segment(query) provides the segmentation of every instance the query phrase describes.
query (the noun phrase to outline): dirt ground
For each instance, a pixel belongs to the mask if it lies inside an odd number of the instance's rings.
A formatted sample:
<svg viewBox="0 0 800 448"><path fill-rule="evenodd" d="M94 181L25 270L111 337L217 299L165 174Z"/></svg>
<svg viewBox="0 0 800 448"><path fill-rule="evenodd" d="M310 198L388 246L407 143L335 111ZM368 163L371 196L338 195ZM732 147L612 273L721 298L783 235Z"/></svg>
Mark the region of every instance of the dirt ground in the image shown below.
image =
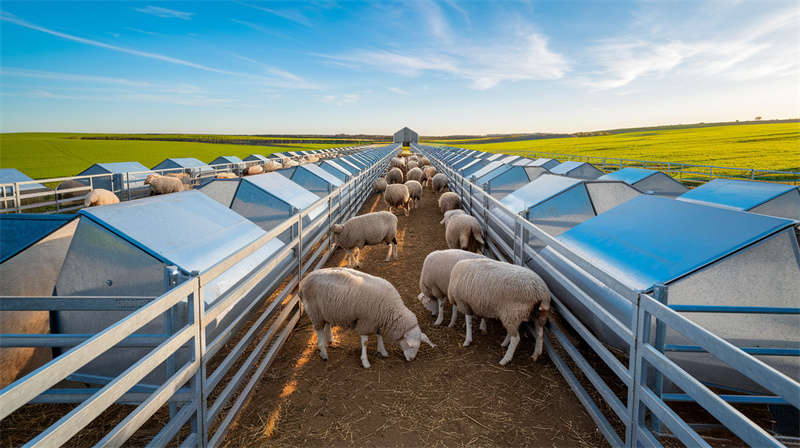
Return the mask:
<svg viewBox="0 0 800 448"><path fill-rule="evenodd" d="M498 321L490 321L486 336L476 329L471 347L461 347L464 337L464 319L461 315L456 328L432 327L434 319L418 300L420 271L426 255L434 250L447 249L435 194L426 187L419 208L411 210L410 216L398 215L399 260L385 263L386 245L365 247L361 254L362 271L389 280L398 290L407 306L417 315L422 329L435 344L434 349L424 343L415 360L407 363L396 344L387 343L388 359L376 354L376 340L371 337L368 346L371 368L361 367L359 337L354 334L334 331L335 343L328 351L329 361L321 361L316 346L316 337L307 316L303 316L278 357L256 389L224 442L225 447L256 446L513 446L607 446L606 442L578 400L545 353L534 363L530 362L535 339L524 336L513 359L506 367L498 364L505 350L500 345L506 333ZM373 194L358 214L386 209L381 199ZM339 247L327 263L327 267L346 266L345 253ZM445 324L451 314L446 309Z"/></svg>

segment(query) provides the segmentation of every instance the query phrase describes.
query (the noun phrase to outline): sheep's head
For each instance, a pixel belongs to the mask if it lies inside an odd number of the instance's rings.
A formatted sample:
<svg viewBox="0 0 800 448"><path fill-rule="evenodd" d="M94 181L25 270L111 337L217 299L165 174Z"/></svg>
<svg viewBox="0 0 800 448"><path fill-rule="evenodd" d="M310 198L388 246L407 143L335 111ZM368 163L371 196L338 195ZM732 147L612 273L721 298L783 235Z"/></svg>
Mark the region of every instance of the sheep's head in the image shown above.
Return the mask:
<svg viewBox="0 0 800 448"><path fill-rule="evenodd" d="M435 346L424 333L422 333L418 325L416 325L411 329L398 341L398 344L403 351L408 362L414 359L419 349L422 341L428 343L431 347L435 347Z"/></svg>
<svg viewBox="0 0 800 448"><path fill-rule="evenodd" d="M157 174L151 174L147 176L144 182L144 184L150 184L152 180L157 178L161 176Z"/></svg>
<svg viewBox="0 0 800 448"><path fill-rule="evenodd" d="M447 223L453 216L466 213L463 210L459 209L456 209L452 210L448 210L448 211L444 213L444 219L439 223L445 225L446 228L447 224Z"/></svg>

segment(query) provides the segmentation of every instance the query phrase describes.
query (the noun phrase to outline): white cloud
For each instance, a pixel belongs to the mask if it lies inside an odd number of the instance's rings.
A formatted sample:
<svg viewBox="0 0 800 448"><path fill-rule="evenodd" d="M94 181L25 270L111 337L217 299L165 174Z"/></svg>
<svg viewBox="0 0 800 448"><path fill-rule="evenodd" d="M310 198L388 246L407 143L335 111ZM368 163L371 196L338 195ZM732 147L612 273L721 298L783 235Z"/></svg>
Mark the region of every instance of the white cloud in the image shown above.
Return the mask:
<svg viewBox="0 0 800 448"><path fill-rule="evenodd" d="M338 106L342 106L347 104L351 104L357 102L361 97L357 94L348 94L346 95L330 95L322 97L321 101L325 103L333 104Z"/></svg>
<svg viewBox="0 0 800 448"><path fill-rule="evenodd" d="M389 90L395 93L406 96L410 96L410 94L406 92L399 88L393 87L388 87L388 91Z"/></svg>
<svg viewBox="0 0 800 448"><path fill-rule="evenodd" d="M195 14L193 13L183 12L149 5L144 8L133 8L140 12L156 16L162 18L179 18L185 20L191 20L191 16Z"/></svg>

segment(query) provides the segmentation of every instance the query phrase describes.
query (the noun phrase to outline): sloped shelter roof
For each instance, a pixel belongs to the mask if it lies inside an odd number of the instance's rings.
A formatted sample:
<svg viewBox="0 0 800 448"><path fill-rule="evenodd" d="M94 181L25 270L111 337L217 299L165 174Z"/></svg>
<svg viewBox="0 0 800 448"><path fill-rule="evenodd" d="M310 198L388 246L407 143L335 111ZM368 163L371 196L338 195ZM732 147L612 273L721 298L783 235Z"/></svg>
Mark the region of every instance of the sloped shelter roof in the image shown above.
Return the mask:
<svg viewBox="0 0 800 448"><path fill-rule="evenodd" d="M548 169L553 173L581 179L593 180L598 178L604 174L603 172L587 162L567 161Z"/></svg>
<svg viewBox="0 0 800 448"><path fill-rule="evenodd" d="M641 191L647 193L651 192L656 195L670 197L677 197L689 191L689 188L679 182L661 171L629 167L601 176L597 180L619 180L635 187Z"/></svg>
<svg viewBox="0 0 800 448"><path fill-rule="evenodd" d="M196 169L200 171L214 171L211 167L196 158L168 158L152 168L154 170L181 169Z"/></svg>
<svg viewBox="0 0 800 448"><path fill-rule="evenodd" d="M16 213L12 214L0 214L0 264L20 252L24 250L78 216L73 214L49 214Z"/></svg>
<svg viewBox="0 0 800 448"><path fill-rule="evenodd" d="M0 171L0 184L9 183L24 182L35 181L33 179L14 168L2 168ZM49 189L40 183L29 183L31 184L19 185L20 191L26 192L35 191L44 191ZM9 188L6 194L13 194Z"/></svg>
<svg viewBox="0 0 800 448"><path fill-rule="evenodd" d="M726 179L715 179L710 182L697 187L678 197L679 200L705 204L710 205L789 219L800 220L800 187L782 184Z"/></svg>

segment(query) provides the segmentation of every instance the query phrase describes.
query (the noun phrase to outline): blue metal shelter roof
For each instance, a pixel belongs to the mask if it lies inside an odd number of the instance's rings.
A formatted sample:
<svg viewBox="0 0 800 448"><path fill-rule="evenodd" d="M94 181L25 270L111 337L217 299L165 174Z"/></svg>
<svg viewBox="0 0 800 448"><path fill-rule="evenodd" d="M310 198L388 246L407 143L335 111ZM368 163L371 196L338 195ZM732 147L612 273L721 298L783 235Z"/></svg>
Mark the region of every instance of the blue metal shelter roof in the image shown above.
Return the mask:
<svg viewBox="0 0 800 448"><path fill-rule="evenodd" d="M492 161L482 168L478 170L471 174L471 177L478 179L498 169L498 168L505 167L506 170L510 166L498 161Z"/></svg>
<svg viewBox="0 0 800 448"><path fill-rule="evenodd" d="M625 182L630 185L632 185L660 172L661 171L638 168L628 167L602 176L597 180L619 180Z"/></svg>
<svg viewBox="0 0 800 448"><path fill-rule="evenodd" d="M152 168L154 170L158 170L180 168L198 168L202 171L214 171L208 165L195 158L168 158Z"/></svg>
<svg viewBox="0 0 800 448"><path fill-rule="evenodd" d="M0 263L1 263L30 246L78 216L71 214L44 214L20 213L18 214L0 214Z"/></svg>
<svg viewBox="0 0 800 448"><path fill-rule="evenodd" d="M260 154L252 154L248 156L242 160L246 162L249 161L258 161L265 162L269 159L265 156Z"/></svg>
<svg viewBox="0 0 800 448"><path fill-rule="evenodd" d="M80 175L91 175L109 173L116 173L114 174L122 173L145 172L150 172L150 169L138 162L118 162L114 163L99 163L93 165L79 174Z"/></svg>
<svg viewBox="0 0 800 448"><path fill-rule="evenodd" d="M26 182L35 180L13 168L2 168L0 171L0 184L7 183ZM31 183L33 184L20 185L20 191L33 190L41 190L39 189L48 190L45 186L39 183Z"/></svg>
<svg viewBox="0 0 800 448"><path fill-rule="evenodd" d="M234 156L220 156L209 163L209 165L226 164L241 164L245 162L238 157Z"/></svg>
<svg viewBox="0 0 800 448"><path fill-rule="evenodd" d="M650 195L641 195L576 226L557 237L566 247L636 290L648 291L657 283L668 283L686 275L738 250L793 225L793 221L784 219L730 210Z"/></svg>
<svg viewBox="0 0 800 448"><path fill-rule="evenodd" d="M683 201L687 201L719 205L738 210L747 211L779 196L798 189L798 187L789 185L727 179L715 179L707 183L685 193L678 198Z"/></svg>
<svg viewBox="0 0 800 448"><path fill-rule="evenodd" d="M545 174L535 180L527 184L501 199L500 202L504 204L512 211L516 213L526 210L545 201L566 190L584 182L584 180L560 176Z"/></svg>
<svg viewBox="0 0 800 448"><path fill-rule="evenodd" d="M305 209L319 200L318 196L290 179L274 172L242 178L242 182L247 182L272 195L299 210Z"/></svg>
<svg viewBox="0 0 800 448"><path fill-rule="evenodd" d="M558 160L546 158L538 158L528 165L533 166L542 166L550 170L554 167L559 165L560 163Z"/></svg>

